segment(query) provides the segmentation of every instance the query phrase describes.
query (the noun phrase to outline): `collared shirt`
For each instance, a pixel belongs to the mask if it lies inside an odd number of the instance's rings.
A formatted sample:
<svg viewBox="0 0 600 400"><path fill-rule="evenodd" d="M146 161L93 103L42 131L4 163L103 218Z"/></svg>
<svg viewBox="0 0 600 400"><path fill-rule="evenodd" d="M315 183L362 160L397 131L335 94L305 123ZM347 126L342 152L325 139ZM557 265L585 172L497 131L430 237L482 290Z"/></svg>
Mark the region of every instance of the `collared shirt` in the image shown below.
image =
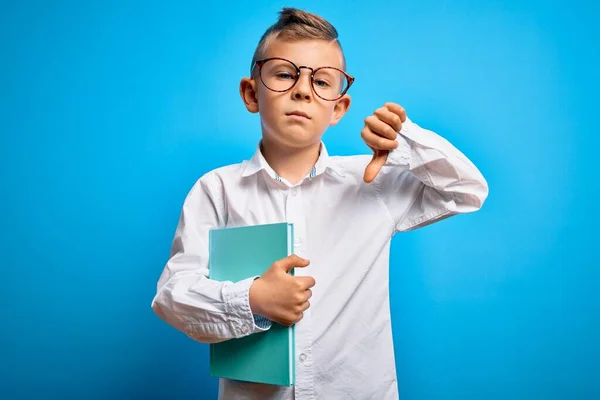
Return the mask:
<svg viewBox="0 0 600 400"><path fill-rule="evenodd" d="M219 383L219 399L398 399L388 288L390 243L394 234L419 228L459 213L473 212L481 208L488 194L487 182L471 161L446 140L429 130L420 127L408 119L397 137L398 147L389 153L386 163L374 181L368 184L363 181L364 171L371 159L370 155L348 156L329 156L325 145L321 142L321 152L313 171L299 183L293 184L275 174L258 149L250 160L212 170L198 179L185 200L173 243L171 255L159 279L152 307L158 316L196 341L208 344L258 333L269 328L269 324L257 323L249 307L249 289L255 277L236 282L221 282L208 279L208 231L212 228L283 222L294 223L295 253L310 260L309 267L296 269L295 276L308 275L316 278L310 307L296 326L296 386L282 387L221 379Z"/></svg>

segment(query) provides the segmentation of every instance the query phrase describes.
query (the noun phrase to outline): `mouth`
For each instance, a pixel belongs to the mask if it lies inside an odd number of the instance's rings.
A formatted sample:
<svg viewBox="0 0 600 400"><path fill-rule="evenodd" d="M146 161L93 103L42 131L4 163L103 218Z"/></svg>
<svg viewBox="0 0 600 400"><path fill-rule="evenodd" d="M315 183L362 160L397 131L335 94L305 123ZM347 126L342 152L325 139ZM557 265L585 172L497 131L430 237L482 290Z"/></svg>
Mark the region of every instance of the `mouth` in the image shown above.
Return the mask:
<svg viewBox="0 0 600 400"><path fill-rule="evenodd" d="M292 112L286 113L287 116L294 116L303 118L307 119L311 119L305 112L299 111L294 111Z"/></svg>

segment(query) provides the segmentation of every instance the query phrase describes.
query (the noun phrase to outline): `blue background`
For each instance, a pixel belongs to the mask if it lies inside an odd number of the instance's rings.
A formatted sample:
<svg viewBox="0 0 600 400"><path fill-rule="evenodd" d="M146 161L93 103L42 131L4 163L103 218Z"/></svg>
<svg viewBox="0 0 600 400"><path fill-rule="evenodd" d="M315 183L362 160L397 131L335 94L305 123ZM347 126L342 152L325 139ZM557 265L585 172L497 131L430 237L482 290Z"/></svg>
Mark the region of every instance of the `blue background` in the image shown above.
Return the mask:
<svg viewBox="0 0 600 400"><path fill-rule="evenodd" d="M217 381L208 376L208 345L197 344L161 321L150 309L157 279L165 263L183 199L197 178L207 170L251 157L260 135L257 115L247 113L238 95L238 81L247 74L256 42L284 5L298 6L327 17L339 30L351 74L357 77L351 110L339 125L327 131L324 139L334 155L367 152L359 136L363 119L386 101L401 103L414 121L448 138L478 165L490 184L490 195L481 212L458 217L394 238L391 260L393 326L399 383L402 399L600 399L600 311L597 252L598 132L594 117L600 83L600 28L593 26L598 11L591 1L517 1L495 2L418 0L394 3L333 1L172 3L154 2L2 2L0 9L0 125L1 283L0 398L216 398Z"/></svg>

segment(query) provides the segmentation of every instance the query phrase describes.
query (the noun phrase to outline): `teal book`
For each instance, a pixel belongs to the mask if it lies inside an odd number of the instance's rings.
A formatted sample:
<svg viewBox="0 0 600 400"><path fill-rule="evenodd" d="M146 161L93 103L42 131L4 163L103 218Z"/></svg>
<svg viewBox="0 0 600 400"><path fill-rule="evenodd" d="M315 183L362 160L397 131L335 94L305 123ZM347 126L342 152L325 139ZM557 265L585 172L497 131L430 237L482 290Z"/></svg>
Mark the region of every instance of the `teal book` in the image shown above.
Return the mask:
<svg viewBox="0 0 600 400"><path fill-rule="evenodd" d="M210 376L236 380L284 386L295 385L295 326L289 327L273 322L271 327L266 331L218 343L210 344ZM289 223L275 223L269 224L213 229L209 232L209 276L212 280L237 282L252 276L260 276L276 261L293 254L293 225ZM289 273L293 275L293 268Z"/></svg>

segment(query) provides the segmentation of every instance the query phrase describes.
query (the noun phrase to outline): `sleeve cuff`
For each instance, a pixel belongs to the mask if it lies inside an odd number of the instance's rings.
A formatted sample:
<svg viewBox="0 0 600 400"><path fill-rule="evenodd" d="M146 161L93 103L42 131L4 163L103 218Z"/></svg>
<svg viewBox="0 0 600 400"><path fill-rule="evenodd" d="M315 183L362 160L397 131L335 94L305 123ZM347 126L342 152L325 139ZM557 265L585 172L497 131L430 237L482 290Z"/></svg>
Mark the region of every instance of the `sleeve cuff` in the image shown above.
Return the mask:
<svg viewBox="0 0 600 400"><path fill-rule="evenodd" d="M265 330L271 327L272 323L272 321L271 321L265 317L260 315L254 315L254 322L257 327L262 329Z"/></svg>
<svg viewBox="0 0 600 400"><path fill-rule="evenodd" d="M235 337L241 337L267 330L271 325L270 321L261 316L254 316L251 310L249 302L249 290L252 283L259 276L254 276L232 284L227 286L223 291L225 302L226 311L230 318L231 327Z"/></svg>
<svg viewBox="0 0 600 400"><path fill-rule="evenodd" d="M411 151L411 147L407 139L403 136L402 131L397 135L396 141L399 143L399 146L388 153L386 164L393 166L398 166L402 165L410 167L412 159Z"/></svg>

